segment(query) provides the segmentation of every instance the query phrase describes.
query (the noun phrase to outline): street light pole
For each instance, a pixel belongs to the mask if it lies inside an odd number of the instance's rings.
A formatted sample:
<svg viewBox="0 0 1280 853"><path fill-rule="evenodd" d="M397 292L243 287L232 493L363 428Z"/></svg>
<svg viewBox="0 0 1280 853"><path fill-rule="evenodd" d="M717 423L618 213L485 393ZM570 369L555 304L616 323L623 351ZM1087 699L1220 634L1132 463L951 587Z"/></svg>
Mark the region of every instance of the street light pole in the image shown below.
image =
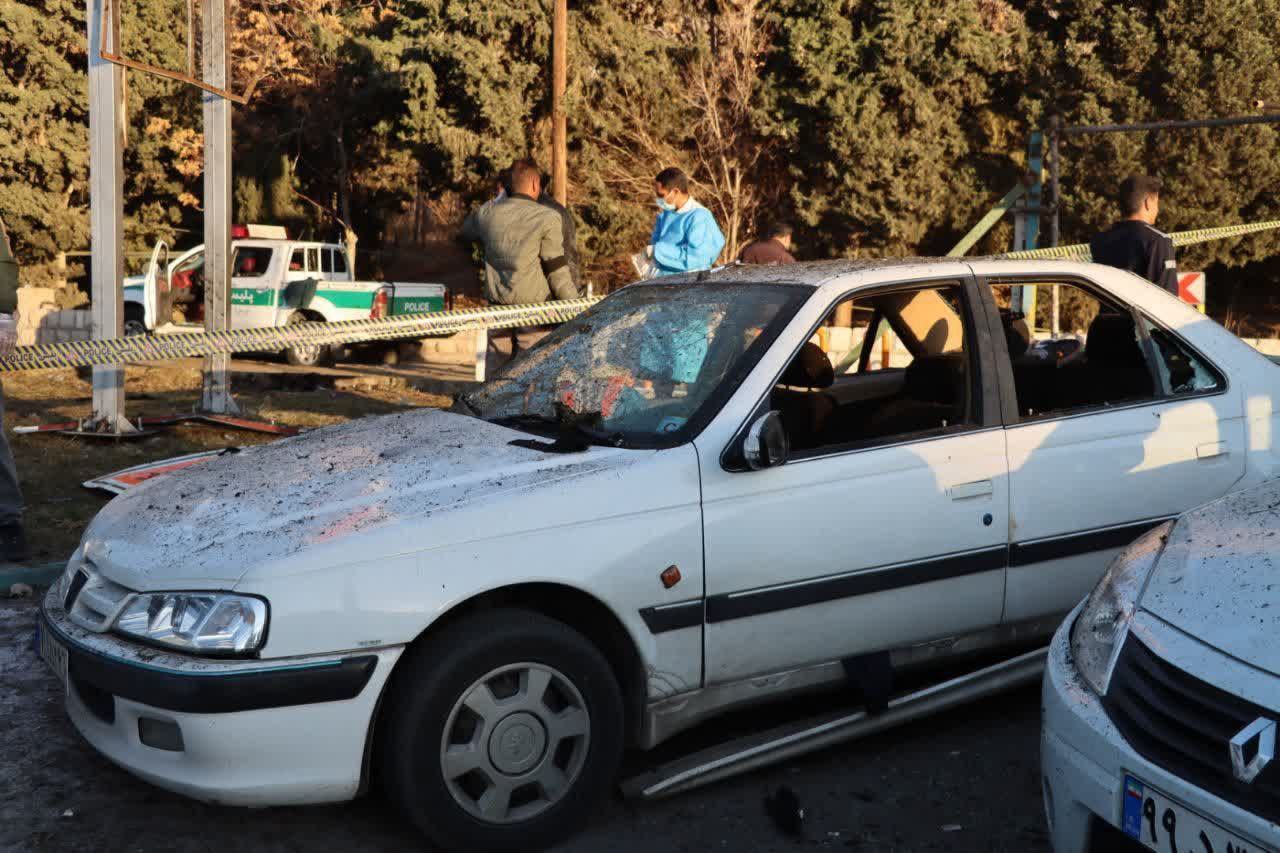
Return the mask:
<svg viewBox="0 0 1280 853"><path fill-rule="evenodd" d="M566 57L567 53L567 0L553 0L552 43L552 194L561 205L567 205L567 119L564 107L564 100L567 83Z"/></svg>

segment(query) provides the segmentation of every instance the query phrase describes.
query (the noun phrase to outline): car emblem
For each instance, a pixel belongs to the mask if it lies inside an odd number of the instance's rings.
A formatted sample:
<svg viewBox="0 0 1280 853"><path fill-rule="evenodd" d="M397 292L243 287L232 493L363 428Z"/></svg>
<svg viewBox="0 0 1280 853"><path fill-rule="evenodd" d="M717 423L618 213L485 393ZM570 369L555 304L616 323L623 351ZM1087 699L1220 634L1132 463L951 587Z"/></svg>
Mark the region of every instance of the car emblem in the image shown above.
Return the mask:
<svg viewBox="0 0 1280 853"><path fill-rule="evenodd" d="M1234 776L1239 780L1246 783L1252 783L1274 758L1275 750L1277 722L1264 717L1260 717L1230 739L1229 746ZM1245 762L1245 746L1256 739L1257 741L1256 752L1249 761Z"/></svg>

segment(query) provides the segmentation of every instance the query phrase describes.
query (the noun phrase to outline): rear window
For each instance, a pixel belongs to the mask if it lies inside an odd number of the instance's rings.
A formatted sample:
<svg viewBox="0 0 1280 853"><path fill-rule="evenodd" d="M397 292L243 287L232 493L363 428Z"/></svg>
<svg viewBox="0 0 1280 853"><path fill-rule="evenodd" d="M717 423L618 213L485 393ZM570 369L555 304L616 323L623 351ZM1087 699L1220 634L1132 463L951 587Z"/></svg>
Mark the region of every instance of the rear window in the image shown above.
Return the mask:
<svg viewBox="0 0 1280 853"><path fill-rule="evenodd" d="M235 249L232 266L234 276L244 278L260 277L266 275L273 256L273 249L269 247L255 246L240 246Z"/></svg>

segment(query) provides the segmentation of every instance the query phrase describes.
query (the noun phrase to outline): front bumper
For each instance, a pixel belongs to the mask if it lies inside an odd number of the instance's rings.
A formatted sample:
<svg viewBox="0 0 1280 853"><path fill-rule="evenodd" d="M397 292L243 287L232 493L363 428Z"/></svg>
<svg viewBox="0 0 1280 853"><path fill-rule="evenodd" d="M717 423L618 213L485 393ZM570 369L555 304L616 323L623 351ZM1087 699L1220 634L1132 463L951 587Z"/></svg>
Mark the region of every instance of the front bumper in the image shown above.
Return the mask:
<svg viewBox="0 0 1280 853"><path fill-rule="evenodd" d="M1255 839L1272 850L1280 850L1280 827L1196 787L1143 758L1131 748L1104 712L1101 701L1076 671L1070 652L1069 632L1079 612L1078 606L1058 630L1051 644L1042 691L1043 720L1041 748L1042 784L1054 853L1085 853L1091 849L1094 825L1099 820L1117 829L1121 826L1124 777L1128 773L1242 837Z"/></svg>
<svg viewBox="0 0 1280 853"><path fill-rule="evenodd" d="M52 589L42 604L40 626L68 650L67 713L88 743L116 764L158 786L199 799L227 804L260 806L304 804L349 799L359 791L374 711L401 647L273 661L220 661L158 651L109 635L90 632L70 621Z"/></svg>

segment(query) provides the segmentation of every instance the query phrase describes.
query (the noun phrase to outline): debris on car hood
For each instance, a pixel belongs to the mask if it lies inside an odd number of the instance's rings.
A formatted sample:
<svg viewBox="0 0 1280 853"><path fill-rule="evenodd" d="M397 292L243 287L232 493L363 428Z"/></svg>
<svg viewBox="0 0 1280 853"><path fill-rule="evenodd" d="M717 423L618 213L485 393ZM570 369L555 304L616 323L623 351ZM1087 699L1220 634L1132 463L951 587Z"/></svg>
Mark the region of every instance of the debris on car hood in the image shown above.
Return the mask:
<svg viewBox="0 0 1280 853"><path fill-rule="evenodd" d="M84 553L108 579L133 589L149 588L154 582L195 584L194 589L235 583L251 568L351 536L510 491L529 488L619 465L632 452L599 446L568 457L510 445L510 441L526 434L464 415L430 409L360 419L203 462L135 486L111 501L91 523L84 542ZM386 545L402 552L408 545L403 542ZM494 518L495 532L503 520Z"/></svg>
<svg viewBox="0 0 1280 853"><path fill-rule="evenodd" d="M1173 531L1143 597L1141 607L1184 632L1258 668L1275 673L1278 667L1273 640L1280 628L1280 481L1274 481L1255 488L1229 495L1181 517Z"/></svg>

